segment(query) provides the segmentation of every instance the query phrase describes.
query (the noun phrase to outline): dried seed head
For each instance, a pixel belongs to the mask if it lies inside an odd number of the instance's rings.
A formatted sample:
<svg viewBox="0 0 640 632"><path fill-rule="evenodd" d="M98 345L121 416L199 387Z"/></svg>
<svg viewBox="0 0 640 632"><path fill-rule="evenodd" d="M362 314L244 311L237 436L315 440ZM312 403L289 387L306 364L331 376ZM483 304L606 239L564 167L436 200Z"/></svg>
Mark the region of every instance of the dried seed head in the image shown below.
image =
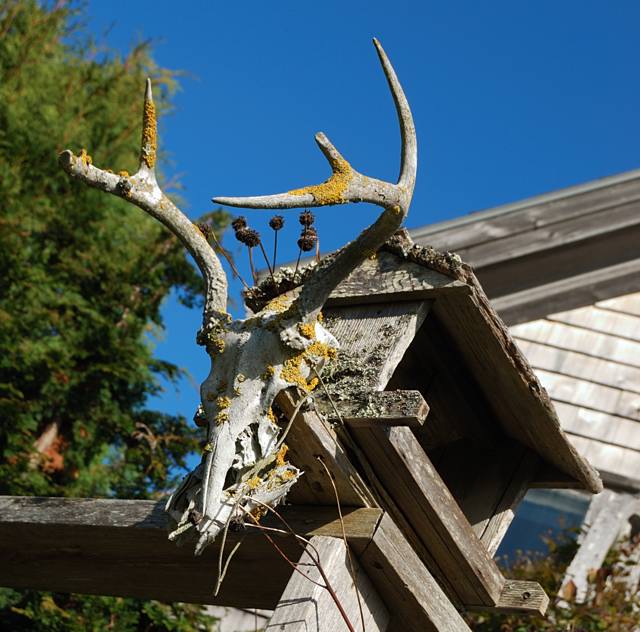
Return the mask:
<svg viewBox="0 0 640 632"><path fill-rule="evenodd" d="M308 226L310 227L305 227L301 233L301 236L308 235L310 235L315 238L318 236L316 228L312 226Z"/></svg>
<svg viewBox="0 0 640 632"><path fill-rule="evenodd" d="M302 233L300 238L297 243L300 249L304 252L309 252L314 248L317 241L317 235L307 230Z"/></svg>
<svg viewBox="0 0 640 632"><path fill-rule="evenodd" d="M256 230L249 228L244 228L236 232L236 238L250 248L256 247L261 243L261 239L259 234Z"/></svg>
<svg viewBox="0 0 640 632"><path fill-rule="evenodd" d="M271 218L269 222L269 226L275 231L279 231L283 227L284 223L284 217L279 215L276 215Z"/></svg>
<svg viewBox="0 0 640 632"><path fill-rule="evenodd" d="M314 223L315 219L314 215L310 210L305 210L300 213L299 220L300 224L306 227L310 227Z"/></svg>
<svg viewBox="0 0 640 632"><path fill-rule="evenodd" d="M242 229L246 228L247 224L246 218L243 216L239 216L232 221L231 225L235 232L237 232Z"/></svg>

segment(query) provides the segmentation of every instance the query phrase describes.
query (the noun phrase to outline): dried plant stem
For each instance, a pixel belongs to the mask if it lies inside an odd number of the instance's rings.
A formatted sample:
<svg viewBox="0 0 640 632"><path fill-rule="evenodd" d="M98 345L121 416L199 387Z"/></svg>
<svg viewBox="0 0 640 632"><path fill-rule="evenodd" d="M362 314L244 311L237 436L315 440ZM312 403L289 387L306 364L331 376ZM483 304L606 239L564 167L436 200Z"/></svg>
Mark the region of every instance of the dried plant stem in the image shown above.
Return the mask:
<svg viewBox="0 0 640 632"><path fill-rule="evenodd" d="M273 259L273 263L272 268L275 272L276 267L277 255L278 235L278 231L274 229L274 242Z"/></svg>
<svg viewBox="0 0 640 632"><path fill-rule="evenodd" d="M273 270L267 256L266 252L262 243L261 241L259 245L270 274L273 281Z"/></svg>
<svg viewBox="0 0 640 632"><path fill-rule="evenodd" d="M253 283L256 284L258 280L257 277L254 266L252 252L252 248L248 246L249 260Z"/></svg>
<svg viewBox="0 0 640 632"><path fill-rule="evenodd" d="M218 250L222 255L228 263L234 275L239 279L246 289L250 289L248 285L237 269L232 259L227 252L221 245L212 227L210 233L213 240Z"/></svg>
<svg viewBox="0 0 640 632"><path fill-rule="evenodd" d="M299 251L298 255L294 272L293 276L294 280L298 271L299 265L301 259L302 251L300 248Z"/></svg>
<svg viewBox="0 0 640 632"><path fill-rule="evenodd" d="M356 632L349 618L333 588L321 564L319 553L314 545L307 539L305 551L313 561L325 585L323 585L303 574L311 582L326 589L329 593L350 632ZM290 534L294 536L298 542L299 539L305 540L304 538L300 538L276 509L258 501L261 506L274 514L287 528ZM266 533L264 534L280 553L280 549ZM295 564L294 566L295 570L301 573Z"/></svg>
<svg viewBox="0 0 640 632"><path fill-rule="evenodd" d="M320 258L320 253L319 238L317 238L316 241L316 262L320 262L321 256Z"/></svg>

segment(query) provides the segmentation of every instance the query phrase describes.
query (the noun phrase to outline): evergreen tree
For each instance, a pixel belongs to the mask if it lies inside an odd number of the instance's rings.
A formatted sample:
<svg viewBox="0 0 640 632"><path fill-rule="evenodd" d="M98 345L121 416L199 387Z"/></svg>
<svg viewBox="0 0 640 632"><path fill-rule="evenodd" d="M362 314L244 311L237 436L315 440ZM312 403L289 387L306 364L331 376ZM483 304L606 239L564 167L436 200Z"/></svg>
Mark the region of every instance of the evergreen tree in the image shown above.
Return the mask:
<svg viewBox="0 0 640 632"><path fill-rule="evenodd" d="M175 74L154 64L147 43L136 47L124 58L105 52L82 33L80 10L60 2L52 5L34 0L3 0L0 9L0 494L25 495L160 498L184 472L185 458L199 446L195 427L184 419L145 409L146 398L159 390L159 378L174 380L182 373L176 365L154 358L146 337L151 327L162 328L161 303L173 290L187 307L201 302L201 281L177 240L156 221L122 201L71 181L56 164L60 150L91 148L99 165L134 172L138 161L142 95L146 75L153 77L158 111L166 111L175 83ZM204 623L198 607L102 597L88 597L4 590L0 594L0 629L44 629L191 630ZM228 218L220 212L207 215L214 229L222 231Z"/></svg>

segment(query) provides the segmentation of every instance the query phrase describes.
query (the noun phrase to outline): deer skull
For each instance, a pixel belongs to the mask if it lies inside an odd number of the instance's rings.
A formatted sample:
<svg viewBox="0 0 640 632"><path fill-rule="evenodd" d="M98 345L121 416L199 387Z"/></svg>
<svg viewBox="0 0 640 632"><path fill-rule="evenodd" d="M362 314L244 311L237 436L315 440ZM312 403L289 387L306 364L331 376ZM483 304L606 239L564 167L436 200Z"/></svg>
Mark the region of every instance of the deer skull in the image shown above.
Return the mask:
<svg viewBox="0 0 640 632"><path fill-rule="evenodd" d="M123 177L94 167L83 155L77 157L67 150L60 155L60 164L70 175L94 187L125 198L159 220L178 237L196 260L205 280L205 304L203 325L196 338L211 357L211 371L201 386L201 404L196 415L196 423L208 426L208 435L201 463L189 473L167 503L167 510L178 525L169 536L173 539L188 531L198 532L197 554L232 520L242 519L250 513L256 520L265 509L279 504L302 473L285 459L284 434L275 422L271 404L282 390L296 386L306 397L316 383L315 373L336 354L337 342L317 319L332 290L396 231L408 213L417 170L417 145L412 116L405 96L392 67L379 42L374 42L396 106L402 137L401 173L397 185L362 175L352 168L322 132L315 139L332 168L332 176L324 183L276 195L241 198L214 198L215 203L246 208L273 209L311 207L365 201L384 208L377 221L330 259L321 262L302 287L298 296L287 301L277 297L259 313L249 318L234 320L226 313L227 281L217 256L202 233L162 192L155 178L156 133L155 113L149 80L145 94L140 166L136 175Z"/></svg>

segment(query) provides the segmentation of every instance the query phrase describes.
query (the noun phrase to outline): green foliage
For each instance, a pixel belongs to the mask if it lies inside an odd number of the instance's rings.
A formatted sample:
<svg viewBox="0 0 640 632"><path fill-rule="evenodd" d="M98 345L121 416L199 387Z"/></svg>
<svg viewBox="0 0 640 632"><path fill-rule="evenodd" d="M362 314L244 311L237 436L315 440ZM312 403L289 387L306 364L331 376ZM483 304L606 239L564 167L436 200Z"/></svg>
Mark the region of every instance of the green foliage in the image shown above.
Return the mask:
<svg viewBox="0 0 640 632"><path fill-rule="evenodd" d="M582 604L575 603L571 584L560 597L558 593L567 567L576 552L576 542L567 532L557 540L547 539L548 555L519 553L515 560L505 569L505 574L511 578L539 582L550 597L550 605L545 617L520 614L468 613L466 619L472 630L479 632L597 632L603 630L611 632L629 632L640 627L640 597L637 593L629 597L626 587L621 581L627 570L623 559L638 542L628 543L624 547L620 542L610 551L602 567L590 574L588 599Z"/></svg>
<svg viewBox="0 0 640 632"><path fill-rule="evenodd" d="M64 149L89 149L100 167L134 172L137 168L145 76L152 76L159 113L166 112L175 83L175 73L155 66L147 44L137 46L125 58L101 51L77 27L82 12L63 3L49 4L32 0L5 0L0 7L0 312L0 494L155 498L165 493L184 472L186 455L199 448L195 428L184 419L144 409L147 397L158 391L160 378L174 380L182 374L178 367L154 358L148 340L150 328L162 328L160 304L174 290L185 305L193 306L201 303L201 281L177 240L157 222L123 201L70 180L57 165L57 154ZM118 618L117 629L193 629L197 609L119 599L4 592L0 620L11 620L10 629L106 629L112 617ZM219 232L226 225L227 217L218 211L207 218Z"/></svg>

